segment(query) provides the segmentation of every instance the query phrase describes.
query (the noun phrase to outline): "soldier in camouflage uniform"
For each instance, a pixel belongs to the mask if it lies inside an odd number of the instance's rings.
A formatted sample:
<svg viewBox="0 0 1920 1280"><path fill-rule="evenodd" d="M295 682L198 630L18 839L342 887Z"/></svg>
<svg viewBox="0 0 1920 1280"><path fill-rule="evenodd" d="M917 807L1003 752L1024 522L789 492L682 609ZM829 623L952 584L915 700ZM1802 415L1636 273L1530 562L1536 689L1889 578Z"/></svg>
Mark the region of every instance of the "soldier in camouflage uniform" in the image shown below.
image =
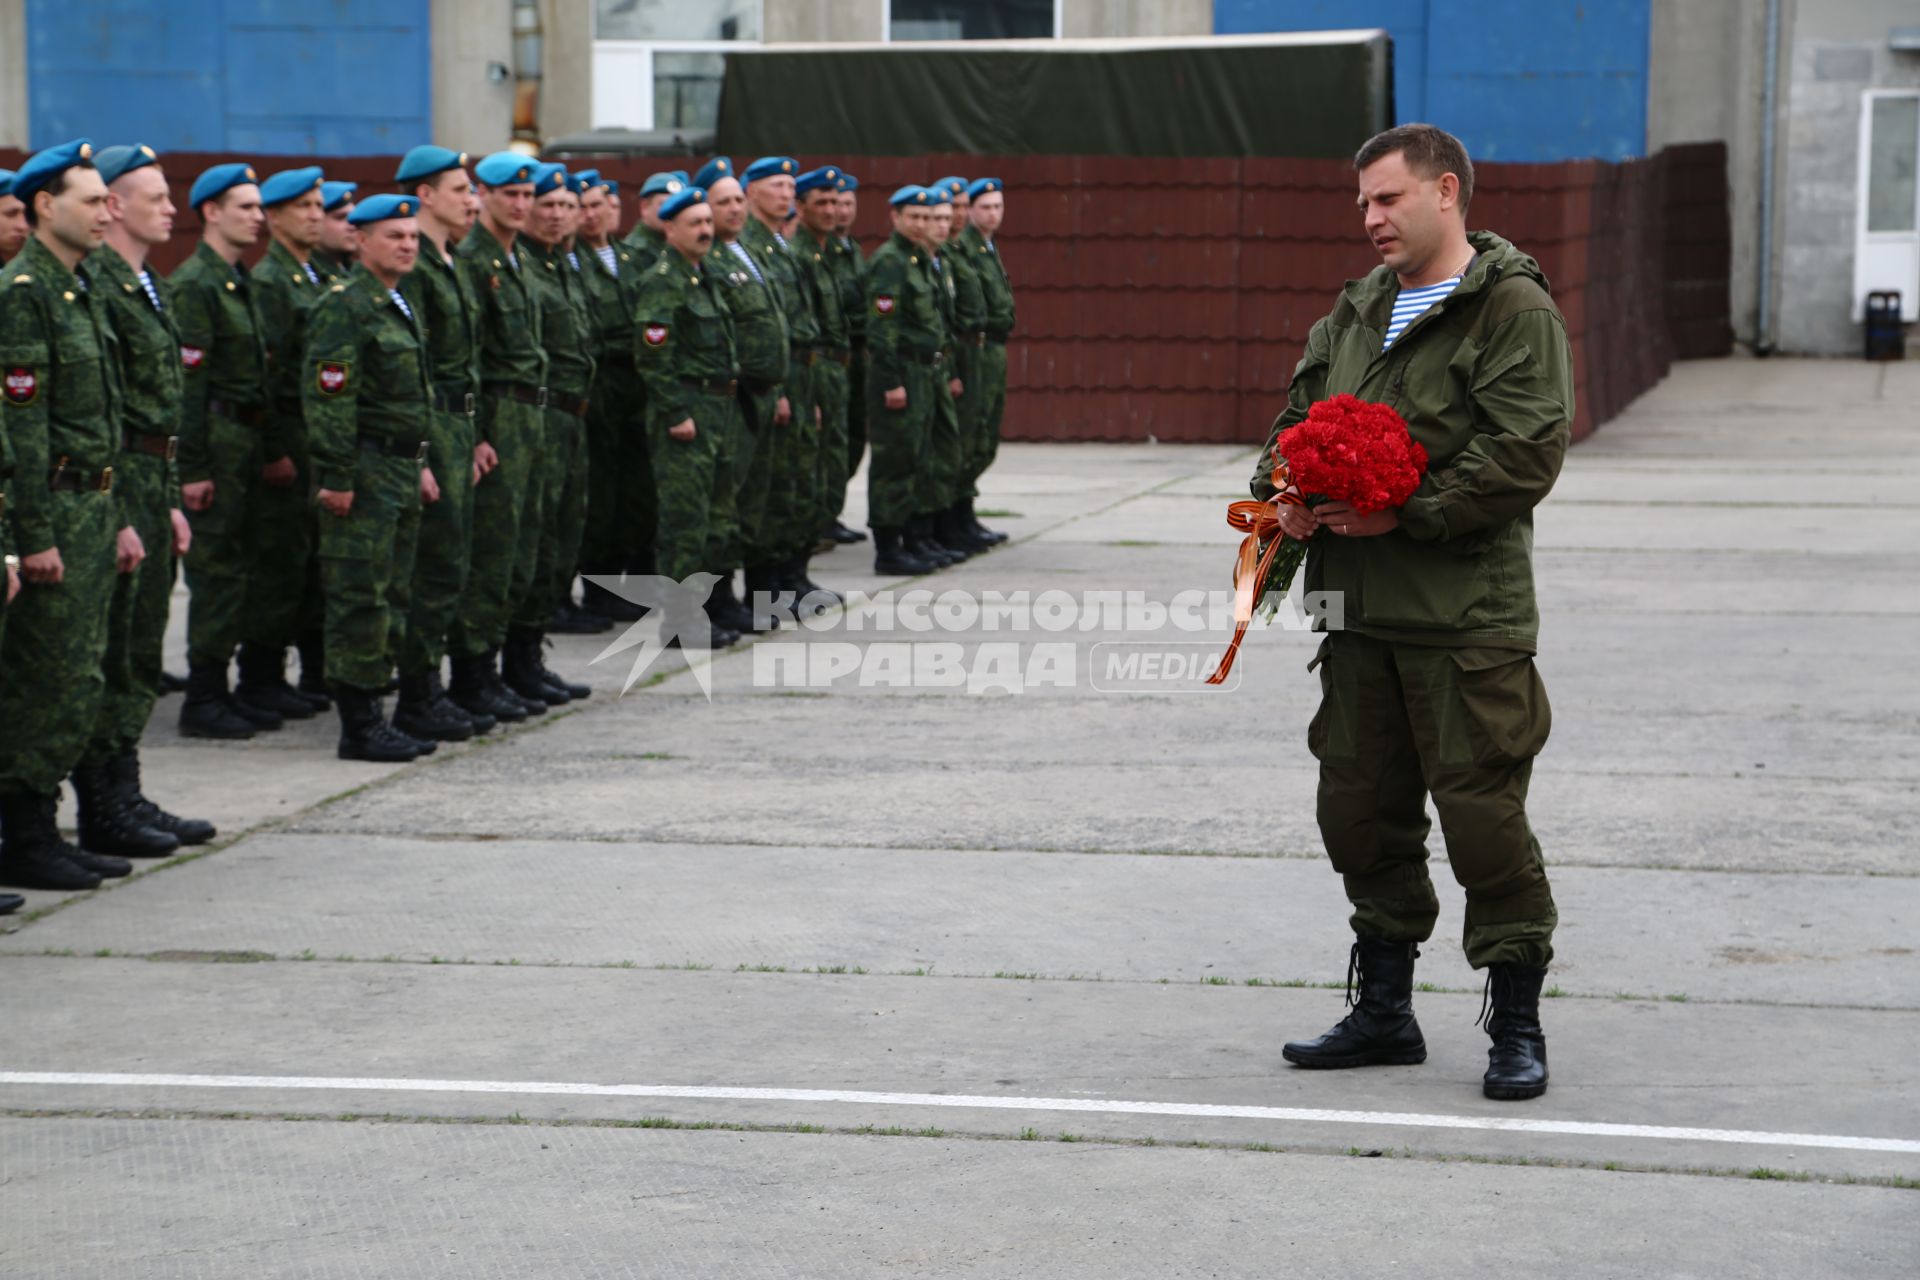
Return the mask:
<svg viewBox="0 0 1920 1280"><path fill-rule="evenodd" d="M15 174L13 170L0 168L0 266L4 266L21 251L30 232L25 215L25 205L11 193L11 184Z"/></svg>
<svg viewBox="0 0 1920 1280"><path fill-rule="evenodd" d="M643 280L636 310L636 363L647 389L649 448L660 505L656 543L659 574L681 582L706 568L712 551L711 527L727 527L736 495L724 454L739 432L738 376L733 322L715 273L706 266L713 240L712 213L702 188L684 188L660 205L668 247ZM722 647L738 639L738 632L715 627L710 642ZM678 636L691 636L690 619L663 619Z"/></svg>
<svg viewBox="0 0 1920 1280"><path fill-rule="evenodd" d="M958 293L955 274L940 257L952 230L953 212L949 190L943 186L928 187L932 211L924 247L935 287L934 296L943 327L945 395L936 395L925 464L918 475L916 541L910 533L908 546L924 558L950 564L965 560L972 552L947 541L940 521L951 500L961 467L962 448L959 402L964 390L958 366Z"/></svg>
<svg viewBox="0 0 1920 1280"><path fill-rule="evenodd" d="M543 640L563 602L572 605L571 586L585 514L585 418L590 401L594 367L592 317L583 282L567 245L577 221L578 203L563 166L548 164L535 170L535 211L522 238L530 294L539 310L543 349L548 361L544 441L535 462L524 518L525 536L539 545L526 578L516 577L517 597L502 658L502 679L523 700L543 699L552 707L590 695L589 686L564 681L543 664ZM596 617L593 621L603 629L611 624Z"/></svg>
<svg viewBox="0 0 1920 1280"><path fill-rule="evenodd" d="M944 545L975 554L998 544L975 530L967 511L972 491L971 464L979 432L978 422L984 410L981 376L986 342L986 302L980 270L962 237L969 226L969 184L960 177L943 178L940 184L951 197L954 215L945 241L939 245L939 263L954 289L954 337L951 346L955 375L963 388L955 403L958 430L949 504L935 513L935 531Z"/></svg>
<svg viewBox="0 0 1920 1280"><path fill-rule="evenodd" d="M319 554L324 589L327 677L342 721L338 757L401 763L435 751L435 744L408 736L386 723L382 701L404 639L423 491L433 485L425 469L432 400L424 332L397 286L418 259L417 198L382 194L358 203L349 218L362 237L360 262L345 282L331 286L309 315L303 394L321 515Z"/></svg>
<svg viewBox="0 0 1920 1280"><path fill-rule="evenodd" d="M812 366L812 396L818 417L820 438L815 458L812 512L802 524L803 541L793 571L799 589L812 598L808 606L815 609L827 601L842 602L840 594L820 586L809 577L808 560L822 536L829 537L846 490L847 438L848 370L852 359L850 325L844 307L841 283L830 264L838 247L834 234L840 203L838 183L842 173L837 166L825 166L803 175L795 184L800 204L800 222L790 244L813 308L818 331Z"/></svg>
<svg viewBox="0 0 1920 1280"><path fill-rule="evenodd" d="M974 510L978 481L995 459L1006 402L1007 342L1015 323L1015 303L1009 275L994 239L1004 218L1004 185L999 178L979 178L969 185L970 206L968 224L960 238L960 251L973 259L985 302L985 343L981 349L978 378L978 410L973 423L974 434L963 475L962 494L966 524L979 536L995 543L1006 541L1007 534L983 527Z"/></svg>
<svg viewBox="0 0 1920 1280"><path fill-rule="evenodd" d="M863 281L866 254L851 232L857 213L858 178L842 170L837 183L837 215L828 263L840 288L843 314L847 317L851 358L848 367L847 420L848 449L843 473L845 478L840 494L827 496L834 516L827 536L844 546L866 540L867 534L846 525L840 518L847 492L867 447L865 392L866 354L866 304Z"/></svg>
<svg viewBox="0 0 1920 1280"><path fill-rule="evenodd" d="M773 277L739 239L748 219L746 195L735 177L718 176L706 193L713 212L715 247L705 266L724 297L733 319L740 378L739 431L725 454L735 494L734 519L724 528L710 527L708 569L722 577L707 601L708 614L716 626L739 632L771 630L780 589L772 562L753 554L761 547L777 433L791 428L791 410L783 389L790 347L785 309ZM744 566L745 603L734 597L732 573Z"/></svg>
<svg viewBox="0 0 1920 1280"><path fill-rule="evenodd" d="M303 667L318 667L303 678L309 688L323 684L318 567L314 554L317 528L302 412L301 374L306 314L329 283L310 259L319 246L324 222L322 169L312 166L272 173L260 185L261 203L267 214L270 245L253 270L251 284L268 362L268 428L264 440L265 461L255 495L257 514L256 566L248 581L247 630L238 654L237 700L269 709L288 719L307 719L328 706L323 687L310 698L294 690L283 677L286 647L300 643Z"/></svg>
<svg viewBox="0 0 1920 1280"><path fill-rule="evenodd" d="M665 248L664 225L658 212L665 201L691 185L689 176L685 171L675 170L650 175L641 186L638 199L638 219L625 241L643 264L643 269L650 268Z"/></svg>
<svg viewBox="0 0 1920 1280"><path fill-rule="evenodd" d="M0 648L4 645L6 609L20 589L18 559L13 553L6 512L13 470L13 457L7 436L5 415L0 412L0 556L4 561L4 570L0 570ZM14 170L0 169L0 268L17 255L28 234L23 204L9 193L14 175ZM19 894L0 893L0 915L13 913L26 902Z"/></svg>
<svg viewBox="0 0 1920 1280"><path fill-rule="evenodd" d="M463 154L429 144L410 149L396 171L395 182L416 200L420 240L417 263L402 283L402 294L425 330L427 373L432 394L427 468L435 483L424 493L407 623L398 658L399 696L393 716L393 727L417 740L460 741L496 726L494 714L469 711L447 699L441 681L441 665L467 582L473 536L475 428L478 386L477 339L479 304L470 279L458 270L450 251L471 229L479 208Z"/></svg>
<svg viewBox="0 0 1920 1280"><path fill-rule="evenodd" d="M346 279L355 263L358 247L356 235L350 221L359 184L345 181L327 181L321 186L325 218L321 228L320 247L314 251L312 261L329 283L336 283Z"/></svg>
<svg viewBox="0 0 1920 1280"><path fill-rule="evenodd" d="M16 468L7 515L25 586L8 611L0 679L0 883L65 891L96 887L103 876L128 875L129 862L83 851L63 841L55 824L60 783L80 761L98 714L104 683L102 671L116 573L136 569L143 552L111 489L120 428L118 367L106 310L74 268L101 243L109 220L106 188L91 161L91 146L81 139L31 157L15 175L12 191L24 202L34 233L0 275L0 404Z"/></svg>
<svg viewBox="0 0 1920 1280"><path fill-rule="evenodd" d="M916 486L926 458L936 396L945 395L945 329L926 247L932 197L923 187L909 185L891 196L893 233L868 261L863 282L867 299L868 372L865 390L871 454L869 465L869 523L875 539L875 572L888 575L922 575L946 563L923 558L907 545L908 529L919 507Z"/></svg>
<svg viewBox="0 0 1920 1280"><path fill-rule="evenodd" d="M201 245L170 277L184 376L178 463L183 498L196 548L183 562L190 595L187 642L189 681L180 715L180 731L187 736L243 740L259 729L278 729L283 717L268 708L231 698L226 668L246 633L246 611L252 575L258 571L258 503L270 419L267 406L267 361L251 278L239 259L258 238L264 220L253 169L237 163L215 166L196 178L189 199L205 225Z"/></svg>
<svg viewBox="0 0 1920 1280"><path fill-rule="evenodd" d="M546 699L523 699L503 686L496 666L516 600L514 586L521 561L537 555L539 540L523 523L536 457L543 444L546 362L540 343L540 312L527 285L528 272L540 269L516 251L532 206L534 163L512 152L497 152L480 161L474 171L482 189L479 220L458 245L455 260L479 305L478 326L480 393L476 423L474 533L467 588L448 644L451 661L450 698L463 709L513 720L548 711Z"/></svg>
<svg viewBox="0 0 1920 1280"><path fill-rule="evenodd" d="M136 571L118 577L109 614L104 693L89 741L73 777L79 808L79 843L93 852L129 856L163 856L183 845L205 845L217 833L209 822L170 815L142 795L138 746L161 690L163 641L168 619L175 553L186 550L189 540L174 459L184 379L168 284L147 267L147 253L171 238L175 209L155 151L142 145L105 148L96 158L97 170L108 185L110 221L103 248L87 256L79 271L107 316L123 384L121 454L115 467L114 491L146 554Z"/></svg>

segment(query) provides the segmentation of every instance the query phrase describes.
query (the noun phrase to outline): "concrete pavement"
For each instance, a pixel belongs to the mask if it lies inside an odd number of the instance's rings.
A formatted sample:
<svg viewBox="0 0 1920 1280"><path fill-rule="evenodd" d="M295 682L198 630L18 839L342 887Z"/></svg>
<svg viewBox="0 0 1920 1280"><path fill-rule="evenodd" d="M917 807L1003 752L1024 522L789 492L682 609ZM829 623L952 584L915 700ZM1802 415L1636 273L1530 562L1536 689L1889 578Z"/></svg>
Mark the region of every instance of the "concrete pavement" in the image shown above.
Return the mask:
<svg viewBox="0 0 1920 1280"><path fill-rule="evenodd" d="M711 701L684 670L617 700L600 639L561 639L551 660L600 688L585 708L399 769L333 761L329 721L233 747L178 740L165 702L145 748L150 792L223 824L223 846L73 900L31 894L31 921L0 921L6 1033L0 1041L0 1270L9 1275L1087 1275L1454 1274L1489 1263L1578 1275L1908 1275L1920 1268L1920 861L1916 446L1920 366L1734 360L1687 365L1576 451L1536 525L1546 675L1556 731L1536 770L1534 812L1564 918L1546 1014L1555 1084L1536 1104L1482 1100L1478 984L1458 950L1459 892L1435 863L1445 914L1420 969L1428 1064L1358 1073L1295 1072L1277 1045L1338 1018L1346 939L1339 886L1319 854L1303 730L1317 697L1306 633L1254 633L1233 691L1095 690L1094 643L1168 642L1167 631L1074 632L1074 684L980 697L950 688L770 688L752 648L713 661ZM1223 503L1243 494L1251 448L1030 446L1005 449L981 503L1018 541L919 585L976 592L1223 589L1232 552ZM977 620L940 635L807 634L818 642L946 641L970 664L1011 643L1023 663L1061 634L1004 635ZM860 548L816 561L822 582L878 592Z"/></svg>

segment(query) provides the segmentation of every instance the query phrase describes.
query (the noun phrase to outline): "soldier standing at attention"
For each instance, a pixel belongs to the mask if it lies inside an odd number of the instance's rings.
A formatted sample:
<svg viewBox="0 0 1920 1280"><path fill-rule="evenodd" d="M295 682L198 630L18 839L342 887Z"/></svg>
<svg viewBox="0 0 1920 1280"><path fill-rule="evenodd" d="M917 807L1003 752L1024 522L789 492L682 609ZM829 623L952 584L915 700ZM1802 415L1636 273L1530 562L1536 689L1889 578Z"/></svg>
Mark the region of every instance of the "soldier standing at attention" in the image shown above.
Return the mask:
<svg viewBox="0 0 1920 1280"><path fill-rule="evenodd" d="M327 708L319 631L321 626L318 569L314 556L317 528L306 448L301 389L305 315L329 283L309 259L319 246L324 221L321 168L307 167L271 174L259 186L271 244L252 272L253 294L267 355L269 428L264 439L265 464L259 476L256 566L249 580L246 635L239 649L236 700L294 719L306 719ZM301 648L304 685L317 690L312 699L294 690L284 679L285 648L297 642Z"/></svg>
<svg viewBox="0 0 1920 1280"><path fill-rule="evenodd" d="M359 263L344 282L331 286L310 315L303 391L321 515L320 556L325 603L327 677L342 721L339 758L402 763L433 752L437 745L394 730L385 719L382 700L404 638L423 492L434 486L426 462L432 398L424 333L398 286L418 260L417 199L379 194L357 205L349 219L362 239Z"/></svg>
<svg viewBox="0 0 1920 1280"><path fill-rule="evenodd" d="M322 227L319 246L314 255L315 264L330 283L344 280L351 270L358 250L358 240L350 220L359 183L343 181L326 181L322 187L322 199L325 218Z"/></svg>
<svg viewBox="0 0 1920 1280"><path fill-rule="evenodd" d="M597 634L612 630L612 620L578 605L572 591L588 526L591 485L588 425L593 402L599 398L598 359L602 339L599 333L599 313L588 278L590 252L580 242L580 228L584 219L583 198L592 180L562 171L565 200L562 207L559 276L565 285L577 325L586 336L585 355L595 370L585 395L586 404L571 426L577 442L559 502L558 544L552 574L557 602L546 630L563 634Z"/></svg>
<svg viewBox="0 0 1920 1280"><path fill-rule="evenodd" d="M545 667L542 651L545 635L563 596L568 598L578 550L577 528L585 515L568 507L569 490L584 465L584 418L589 402L593 372L591 318L577 273L572 268L564 246L578 205L562 165L542 164L533 171L535 205L522 238L529 293L540 315L541 344L546 358L547 390L541 446L534 460L522 522L523 535L533 556L515 576L515 602L502 655L501 674L506 686L525 701L542 700L552 707L589 695L589 686L565 683ZM584 484L578 485L573 496L584 505Z"/></svg>
<svg viewBox="0 0 1920 1280"><path fill-rule="evenodd" d="M113 481L125 520L139 537L147 555L135 572L118 577L109 615L104 694L89 742L73 778L79 803L80 844L96 853L160 857L182 845L204 845L217 834L211 823L170 815L142 795L138 746L161 690L163 641L168 619L175 556L188 551L191 531L179 506L179 482L174 460L184 378L167 282L148 269L147 253L170 240L176 210L155 151L147 146L115 146L100 151L94 162L108 192L109 221L104 248L87 256L79 271L106 312L122 382L122 446Z"/></svg>
<svg viewBox="0 0 1920 1280"><path fill-rule="evenodd" d="M726 527L735 495L722 454L737 433L738 388L733 325L726 303L706 264L713 241L712 212L703 189L688 186L662 203L660 213L669 246L644 278L636 310L636 363L647 388L649 446L660 504L656 549L660 574L681 583L709 566L711 550L710 526ZM708 643L721 648L739 639L737 631L715 628ZM662 623L684 636L689 620L668 618Z"/></svg>
<svg viewBox="0 0 1920 1280"><path fill-rule="evenodd" d="M1331 862L1346 882L1360 991L1351 1013L1322 1037L1286 1044L1282 1056L1305 1068L1423 1062L1427 1051L1411 1006L1415 957L1437 921L1438 903L1428 872L1426 799L1431 796L1445 834L1451 870L1465 891L1464 952L1473 967L1487 969L1491 1047L1482 1091L1492 1099L1526 1099L1545 1093L1549 1074L1538 1006L1558 916L1539 847L1524 812L1532 761L1549 736L1550 706L1533 660L1539 623L1531 576L1531 510L1552 488L1568 446L1574 409L1571 350L1538 264L1499 236L1465 229L1474 173L1463 145L1433 125L1408 124L1371 138L1354 159L1365 231L1384 261L1314 326L1251 488L1260 501L1276 498L1270 476L1277 433L1303 419L1314 402L1339 394L1393 401L1431 460L1426 477L1405 504L1362 517L1346 503L1277 507L1285 535L1309 540L1305 590L1345 592L1345 629L1329 631L1316 656L1324 699L1309 731L1309 749L1319 762L1318 821Z"/></svg>
<svg viewBox="0 0 1920 1280"><path fill-rule="evenodd" d="M651 174L643 183L639 192L638 207L639 217L626 242L646 269L665 248L664 227L659 210L664 202L690 185L690 178L684 170Z"/></svg>
<svg viewBox="0 0 1920 1280"><path fill-rule="evenodd" d="M924 246L933 198L923 187L911 185L898 189L890 199L893 233L866 263L868 363L866 395L871 457L869 468L869 522L875 540L875 572L887 576L926 574L942 564L924 559L905 546L907 527L916 512L916 480L924 464L936 394L944 394L944 329Z"/></svg>
<svg viewBox="0 0 1920 1280"><path fill-rule="evenodd" d="M633 249L612 239L620 221L617 184L590 170L574 175L582 184L580 237L585 284L596 317L595 388L587 421L589 495L579 568L581 574L617 578L627 573L652 575L652 548L656 507L645 437L644 389L634 365L633 316L642 270ZM643 616L641 607L593 581L582 581L582 607L609 621L634 621Z"/></svg>
<svg viewBox="0 0 1920 1280"><path fill-rule="evenodd" d="M19 198L11 194L11 184L15 175L13 170L0 169L0 266L3 266L19 253L30 233L25 214L25 206Z"/></svg>
<svg viewBox="0 0 1920 1280"><path fill-rule="evenodd" d="M129 874L129 862L84 851L63 841L55 824L60 784L80 761L99 713L108 622L117 574L136 570L144 552L111 490L121 428L115 353L105 308L74 270L102 241L110 219L105 185L93 167L91 144L79 139L32 156L14 176L12 191L23 202L33 234L0 275L0 410L17 471L6 516L25 586L9 609L0 661L0 882L20 887L72 890L96 887L102 878Z"/></svg>
<svg viewBox="0 0 1920 1280"><path fill-rule="evenodd" d="M180 731L187 737L249 739L256 730L280 728L283 717L269 708L232 699L228 689L228 665L247 631L246 611L252 575L258 571L258 502L270 419L267 406L268 370L251 278L240 258L258 239L264 219L253 169L232 162L207 169L194 183L188 200L203 222L202 244L170 277L184 378L178 462L183 502L192 530L195 552L183 561L190 593L187 646L189 679L180 715Z"/></svg>
<svg viewBox="0 0 1920 1280"><path fill-rule="evenodd" d="M721 577L707 600L707 614L715 627L736 632L759 632L771 629L778 588L775 562L762 551L776 432L787 428L791 414L782 386L788 366L788 328L783 304L772 277L739 240L748 218L746 197L736 178L720 175L706 194L713 214L715 248L707 260L707 274L724 298L733 320L740 389L737 433L723 453L727 472L716 480L734 485L733 515L724 528L710 524L708 569ZM731 575L744 566L745 604L734 596Z"/></svg>
<svg viewBox="0 0 1920 1280"><path fill-rule="evenodd" d="M542 268L521 258L518 238L532 211L535 162L512 152L496 152L474 167L481 187L479 221L460 242L454 257L478 303L479 399L476 423L474 533L467 587L449 643L452 676L448 695L461 709L515 719L494 708L517 707L521 717L548 711L546 699L520 699L500 682L497 661L517 598L515 584L523 556L527 561L523 583L529 581L539 542L536 529L522 526L535 463L545 437L546 361L541 347L540 312L527 284L527 274Z"/></svg>
<svg viewBox="0 0 1920 1280"><path fill-rule="evenodd" d="M468 579L473 529L476 440L474 426L479 382L476 345L479 305L470 280L458 270L451 252L473 225L479 207L463 153L424 144L407 151L394 175L402 194L415 199L420 248L415 266L402 283L401 292L425 331L427 374L432 395L427 472L434 482L425 488L405 634L398 656L399 690L392 726L409 737L429 741L460 741L495 727L498 717L491 711L470 712L445 697L440 668ZM516 702L509 710L514 719L524 718Z"/></svg>
<svg viewBox="0 0 1920 1280"><path fill-rule="evenodd" d="M913 525L919 537L909 536L908 546L924 559L938 561L942 566L967 560L971 552L946 542L937 524L950 499L960 468L960 428L958 402L965 388L957 372L957 292L953 270L948 269L939 256L950 235L954 215L950 197L944 185L927 188L931 213L922 246L935 288L934 299L944 332L943 393L936 395L925 462L917 478L917 515Z"/></svg>
<svg viewBox="0 0 1920 1280"><path fill-rule="evenodd" d="M969 185L964 178L948 177L939 182L951 197L954 215L945 240L939 247L939 262L954 290L955 339L953 345L955 372L963 390L954 404L959 428L950 503L935 516L935 531L945 545L976 554L999 544L976 529L969 513L973 490L971 466L983 405L980 373L984 357L987 312L983 281L973 252L962 237L971 227Z"/></svg>
<svg viewBox="0 0 1920 1280"><path fill-rule="evenodd" d="M5 568L0 576L0 642L4 637L5 608L20 589L17 561L11 550L11 541L6 529L5 509L13 465L11 452L6 440L4 421L0 419L0 555L4 555ZM18 254L30 232L25 219L23 203L10 194L14 170L0 169L0 268ZM0 914L9 914L24 904L25 899L16 894L0 894Z"/></svg>
<svg viewBox="0 0 1920 1280"><path fill-rule="evenodd" d="M834 518L828 536L843 546L867 540L867 534L846 525L840 518L846 494L867 447L865 389L867 312L863 281L866 254L851 232L857 215L858 178L842 170L837 183L837 216L833 240L835 251L829 259L842 293L842 309L848 321L852 357L848 366L848 450L844 473L847 481L837 498L830 496Z"/></svg>
<svg viewBox="0 0 1920 1280"><path fill-rule="evenodd" d="M838 247L834 235L839 213L838 166L825 166L802 175L795 183L801 222L790 245L813 306L818 332L812 366L812 396L819 419L819 438L812 486L814 510L800 528L805 540L791 571L797 593L844 602L844 597L812 581L807 563L822 535L829 536L846 488L848 371L851 360L851 336L840 284L832 269L831 257Z"/></svg>
<svg viewBox="0 0 1920 1280"><path fill-rule="evenodd" d="M1004 185L999 178L978 178L969 187L970 205L968 223L960 238L960 252L973 260L985 302L985 339L978 366L978 411L974 418L961 491L965 522L978 536L995 544L1008 540L1005 533L984 528L974 511L978 480L995 460L1005 408L1007 372L1007 341L1015 323L1015 303L1009 276L994 239L1003 221L1005 209Z"/></svg>

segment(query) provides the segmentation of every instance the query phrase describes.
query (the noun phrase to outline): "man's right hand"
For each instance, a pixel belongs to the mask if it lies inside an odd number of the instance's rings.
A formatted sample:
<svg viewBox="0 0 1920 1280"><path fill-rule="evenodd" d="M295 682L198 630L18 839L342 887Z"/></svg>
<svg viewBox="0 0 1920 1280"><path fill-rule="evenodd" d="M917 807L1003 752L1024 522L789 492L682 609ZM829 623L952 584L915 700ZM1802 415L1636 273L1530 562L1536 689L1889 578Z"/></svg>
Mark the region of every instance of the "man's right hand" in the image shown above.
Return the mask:
<svg viewBox="0 0 1920 1280"><path fill-rule="evenodd" d="M1280 495L1272 499L1276 506L1278 520L1282 531L1286 536L1303 541L1312 536L1318 524L1310 508L1281 501ZM1290 486L1284 494L1298 495L1298 489Z"/></svg>
<svg viewBox="0 0 1920 1280"><path fill-rule="evenodd" d="M214 481L209 480L183 484L181 490L184 508L191 512L202 512L211 508L215 494Z"/></svg>
<svg viewBox="0 0 1920 1280"><path fill-rule="evenodd" d="M904 385L885 391L884 404L887 409L897 411L907 407L907 392Z"/></svg>
<svg viewBox="0 0 1920 1280"><path fill-rule="evenodd" d="M354 491L336 491L322 488L317 492L317 500L320 506L331 515L337 518L344 518L349 515L354 499Z"/></svg>
<svg viewBox="0 0 1920 1280"><path fill-rule="evenodd" d="M44 551L21 558L21 574L27 583L37 585L53 585L61 583L64 578L64 566L58 547L51 547Z"/></svg>
<svg viewBox="0 0 1920 1280"><path fill-rule="evenodd" d="M476 446L474 452L474 480L476 484L499 465L498 453L489 442L481 441Z"/></svg>
<svg viewBox="0 0 1920 1280"><path fill-rule="evenodd" d="M674 441L687 442L696 438L696 426L693 418L689 417L683 421L669 428L668 434Z"/></svg>
<svg viewBox="0 0 1920 1280"><path fill-rule="evenodd" d="M17 596L21 588L21 584L18 572L13 566L7 565L5 571L6 584L5 589L5 600L10 604Z"/></svg>

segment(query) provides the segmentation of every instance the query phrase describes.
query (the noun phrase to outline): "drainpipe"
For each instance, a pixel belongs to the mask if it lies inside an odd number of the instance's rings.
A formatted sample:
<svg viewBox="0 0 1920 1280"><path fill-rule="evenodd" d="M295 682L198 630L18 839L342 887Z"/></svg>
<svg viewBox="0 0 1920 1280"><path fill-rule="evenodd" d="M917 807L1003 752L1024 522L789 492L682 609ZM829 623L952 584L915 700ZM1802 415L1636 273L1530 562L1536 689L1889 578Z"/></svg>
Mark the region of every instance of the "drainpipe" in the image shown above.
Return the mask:
<svg viewBox="0 0 1920 1280"><path fill-rule="evenodd" d="M541 74L543 35L538 0L514 0L512 8L513 58L515 90L512 149L536 156L543 145L539 125L539 97Z"/></svg>
<svg viewBox="0 0 1920 1280"><path fill-rule="evenodd" d="M1758 252L1758 296L1754 353L1763 357L1773 352L1772 329L1773 238L1775 191L1775 120L1777 108L1779 42L1781 23L1781 0L1767 0L1762 91L1763 95Z"/></svg>

